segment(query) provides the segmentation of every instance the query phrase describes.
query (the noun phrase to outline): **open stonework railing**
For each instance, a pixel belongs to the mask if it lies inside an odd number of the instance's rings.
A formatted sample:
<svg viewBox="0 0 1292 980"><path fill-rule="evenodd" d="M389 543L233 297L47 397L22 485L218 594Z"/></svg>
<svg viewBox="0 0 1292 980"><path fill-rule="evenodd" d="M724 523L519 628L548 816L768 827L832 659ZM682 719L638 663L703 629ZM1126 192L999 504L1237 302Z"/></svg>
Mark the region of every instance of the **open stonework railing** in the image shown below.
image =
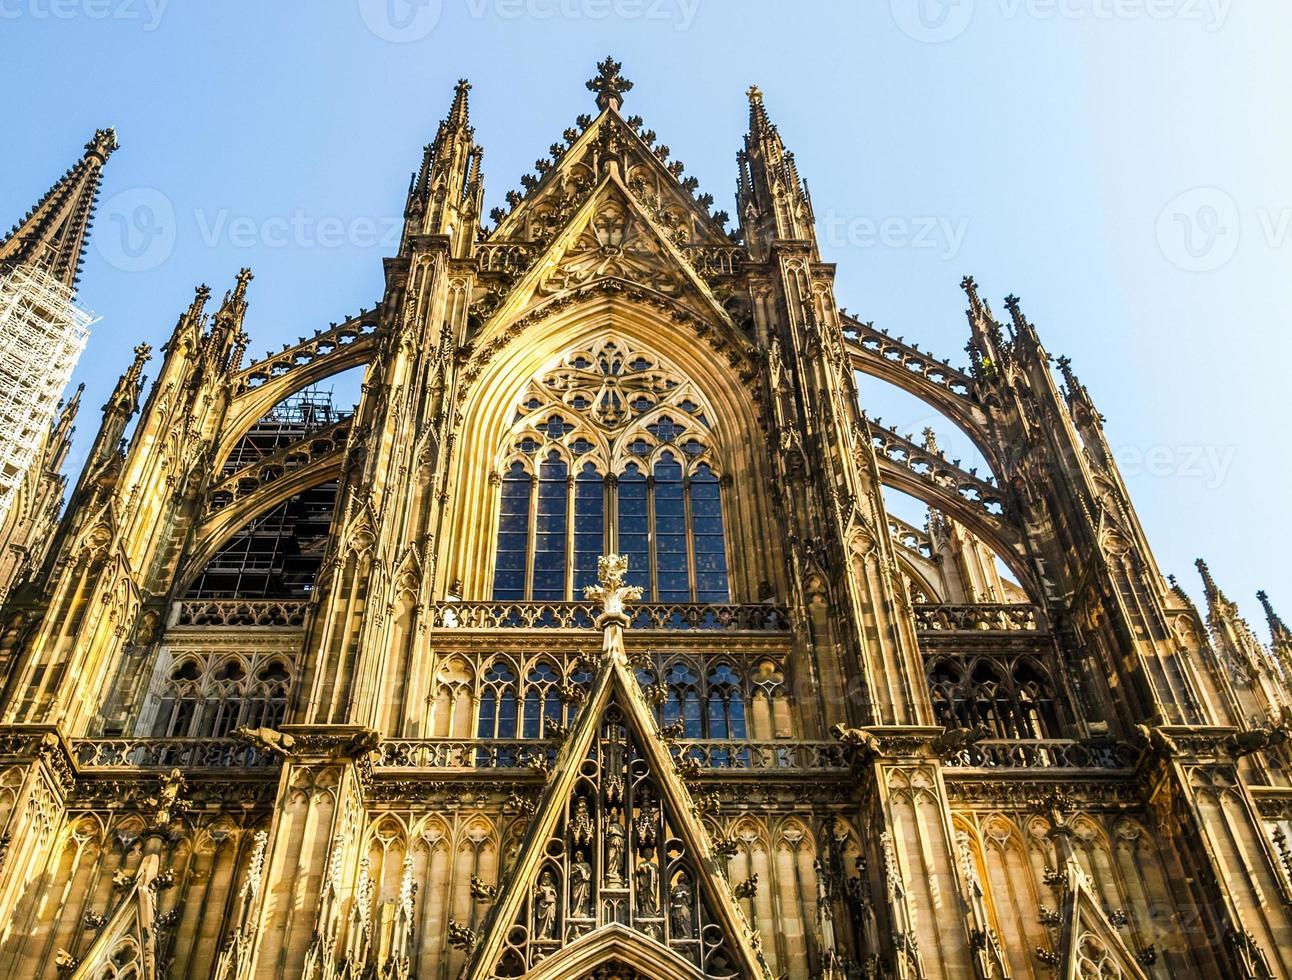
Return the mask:
<svg viewBox="0 0 1292 980"><path fill-rule="evenodd" d="M554 760L559 745L554 740L440 739L418 740L388 739L379 745L374 763L376 769L525 769L542 760L549 764ZM838 742L709 740L685 740L678 743L678 753L695 760L705 770L796 773L846 772L850 767L846 746Z"/></svg>
<svg viewBox="0 0 1292 980"><path fill-rule="evenodd" d="M487 630L502 629L593 629L600 610L599 604L589 602L465 602L437 602L432 608L432 625L437 628ZM788 612L784 607L764 604L642 603L629 607L632 629L681 631L688 630L777 632L789 630Z"/></svg>
<svg viewBox="0 0 1292 980"><path fill-rule="evenodd" d="M177 605L171 625L177 627L245 628L258 627L298 628L304 625L309 606L308 600L255 600L212 599L208 600L181 600Z"/></svg>
<svg viewBox="0 0 1292 980"><path fill-rule="evenodd" d="M1042 740L990 740L980 742L961 750L943 761L949 767L1000 770L1074 769L1115 770L1132 769L1135 765L1141 752L1128 743L1110 742L1095 743L1056 739Z"/></svg>
<svg viewBox="0 0 1292 980"><path fill-rule="evenodd" d="M926 632L1017 631L1038 631L1042 629L1041 619L1038 608L1029 604L915 604L914 611L917 631Z"/></svg>
<svg viewBox="0 0 1292 980"><path fill-rule="evenodd" d="M210 770L233 769L263 769L275 766L279 760L275 755L236 739L228 738L102 738L73 740L71 746L73 755L79 768L206 769Z"/></svg>
<svg viewBox="0 0 1292 980"><path fill-rule="evenodd" d="M297 371L315 362L344 349L365 350L373 346L381 313L378 308L370 311L365 310L341 323L316 332L310 338L300 338L297 344L287 344L279 352L268 352L263 359L254 362L233 377L234 393L239 394L267 383L272 380Z"/></svg>
<svg viewBox="0 0 1292 980"><path fill-rule="evenodd" d="M210 489L204 514L208 516L235 502L255 493L263 487L309 465L344 451L353 423L352 413L347 413L344 417L330 425L305 434L299 440L245 466L219 481Z"/></svg>
<svg viewBox="0 0 1292 980"><path fill-rule="evenodd" d="M973 380L967 373L932 354L876 328L870 323L860 321L853 317L843 315L843 334L858 356L872 356L889 362L960 398L969 398L973 388Z"/></svg>

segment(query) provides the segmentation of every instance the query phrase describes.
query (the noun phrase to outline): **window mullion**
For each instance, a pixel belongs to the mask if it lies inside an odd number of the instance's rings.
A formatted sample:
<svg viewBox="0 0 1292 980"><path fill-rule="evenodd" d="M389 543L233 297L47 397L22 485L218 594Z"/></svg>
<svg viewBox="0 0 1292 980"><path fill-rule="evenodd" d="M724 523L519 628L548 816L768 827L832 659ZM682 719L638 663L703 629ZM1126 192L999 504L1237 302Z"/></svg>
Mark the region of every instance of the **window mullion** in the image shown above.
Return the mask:
<svg viewBox="0 0 1292 980"><path fill-rule="evenodd" d="M690 596L692 602L698 601L697 564L695 558L695 541L692 514L691 489L691 479L689 475L684 475L682 481L683 513L683 521Z"/></svg>
<svg viewBox="0 0 1292 980"><path fill-rule="evenodd" d="M566 484L566 531L565 594L568 600L575 598L573 588L577 555L575 534L576 512L576 474L574 466L569 466Z"/></svg>
<svg viewBox="0 0 1292 980"><path fill-rule="evenodd" d="M653 469L646 474L647 532L647 556L649 589L646 597L647 601L656 601L659 594L657 582L658 570L657 543L658 539L656 523L655 492L656 483Z"/></svg>
<svg viewBox="0 0 1292 980"><path fill-rule="evenodd" d="M528 512L527 529L527 542L525 560L523 597L526 600L532 599L532 585L536 548L537 505L538 492L537 465L535 471L529 478L529 491L527 501Z"/></svg>

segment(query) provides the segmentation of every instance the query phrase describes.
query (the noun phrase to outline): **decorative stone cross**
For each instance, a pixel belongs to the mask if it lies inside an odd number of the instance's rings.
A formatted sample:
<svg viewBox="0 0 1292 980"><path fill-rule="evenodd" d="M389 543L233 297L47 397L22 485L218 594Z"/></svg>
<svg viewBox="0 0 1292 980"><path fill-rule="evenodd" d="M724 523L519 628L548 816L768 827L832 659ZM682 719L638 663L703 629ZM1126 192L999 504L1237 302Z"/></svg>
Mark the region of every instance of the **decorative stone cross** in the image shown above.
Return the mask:
<svg viewBox="0 0 1292 980"><path fill-rule="evenodd" d="M622 95L633 88L633 83L621 75L622 64L608 57L598 64L598 76L585 84L589 90L597 93L596 102L599 109L613 108L617 111L623 103Z"/></svg>

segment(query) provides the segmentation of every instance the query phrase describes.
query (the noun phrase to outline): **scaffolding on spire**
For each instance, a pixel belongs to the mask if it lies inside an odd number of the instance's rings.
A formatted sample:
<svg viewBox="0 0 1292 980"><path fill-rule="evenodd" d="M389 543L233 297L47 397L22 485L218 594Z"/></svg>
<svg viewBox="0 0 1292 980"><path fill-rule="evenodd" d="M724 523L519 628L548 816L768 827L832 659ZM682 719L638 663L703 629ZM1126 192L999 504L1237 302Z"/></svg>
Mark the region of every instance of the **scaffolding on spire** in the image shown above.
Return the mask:
<svg viewBox="0 0 1292 980"><path fill-rule="evenodd" d="M32 265L16 265L0 270L0 519L8 511L41 446L77 362L86 345L94 316L74 303L71 287L40 268Z"/></svg>

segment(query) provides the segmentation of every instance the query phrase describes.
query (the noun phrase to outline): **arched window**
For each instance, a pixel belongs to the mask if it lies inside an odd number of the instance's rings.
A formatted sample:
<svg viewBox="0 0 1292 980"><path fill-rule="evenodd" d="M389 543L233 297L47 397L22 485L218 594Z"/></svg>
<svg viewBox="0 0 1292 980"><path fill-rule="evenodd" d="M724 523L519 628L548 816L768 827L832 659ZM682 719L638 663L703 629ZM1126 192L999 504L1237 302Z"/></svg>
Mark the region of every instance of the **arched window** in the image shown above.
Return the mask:
<svg viewBox="0 0 1292 980"><path fill-rule="evenodd" d="M529 547L530 498L532 491L532 479L522 463L518 461L513 463L503 479L494 589L494 598L501 600L520 600L526 597L527 560Z"/></svg>
<svg viewBox="0 0 1292 980"><path fill-rule="evenodd" d="M630 463L618 479L618 539L615 547L618 553L628 558L628 584L642 587L645 598L650 598L650 586L652 575L650 560L650 528L648 506L648 487L646 477L636 463Z"/></svg>
<svg viewBox="0 0 1292 980"><path fill-rule="evenodd" d="M729 586L719 482L708 465L701 463L691 477L689 483L691 526L694 556L696 600L703 603L721 603L729 600Z"/></svg>
<svg viewBox="0 0 1292 980"><path fill-rule="evenodd" d="M482 680L477 731L477 738L515 738L518 711L515 673L508 664L496 661L486 669Z"/></svg>
<svg viewBox="0 0 1292 980"><path fill-rule="evenodd" d="M277 727L283 721L291 678L290 670L282 660L272 657L243 656L216 653L212 654L187 654L163 682L151 728L154 737L205 738L224 738L240 727Z"/></svg>
<svg viewBox="0 0 1292 980"><path fill-rule="evenodd" d="M746 737L746 722L744 697L740 676L727 663L720 663L711 670L707 679L707 737L717 739L742 739Z"/></svg>
<svg viewBox="0 0 1292 980"><path fill-rule="evenodd" d="M561 722L562 705L559 695L560 676L550 663L541 661L530 668L526 676L526 684L522 733L525 738L543 738L547 721Z"/></svg>
<svg viewBox="0 0 1292 980"><path fill-rule="evenodd" d="M695 739L704 737L703 718L699 688L699 678L692 669L683 664L674 664L666 671L664 680L667 690L667 697L663 706L663 718L665 725L682 724L684 738Z"/></svg>
<svg viewBox="0 0 1292 980"><path fill-rule="evenodd" d="M660 602L689 602L691 595L687 540L687 525L681 465L671 452L664 452L655 464L653 501L655 541L656 595Z"/></svg>
<svg viewBox="0 0 1292 980"><path fill-rule="evenodd" d="M629 583L642 587L645 600L674 603L723 603L729 601L728 561L722 514L722 497L710 416L693 384L660 358L632 349L616 338L606 338L591 347L572 352L530 384L518 402L514 423L504 445L493 597L501 601L554 601L583 599L583 589L595 582L597 557L613 551L629 558Z"/></svg>
<svg viewBox="0 0 1292 980"><path fill-rule="evenodd" d="M582 597L585 588L596 583L598 558L607 551L606 534L604 480L592 462L584 464L576 479L575 486L574 519L574 598Z"/></svg>
<svg viewBox="0 0 1292 980"><path fill-rule="evenodd" d="M1031 658L944 655L935 658L925 666L935 720L946 728L987 728L992 739L1027 740L1057 737L1061 724L1056 707L1054 689L1047 671Z"/></svg>
<svg viewBox="0 0 1292 980"><path fill-rule="evenodd" d="M535 556L531 594L534 600L560 601L566 598L568 466L554 449L540 465L535 526Z"/></svg>

